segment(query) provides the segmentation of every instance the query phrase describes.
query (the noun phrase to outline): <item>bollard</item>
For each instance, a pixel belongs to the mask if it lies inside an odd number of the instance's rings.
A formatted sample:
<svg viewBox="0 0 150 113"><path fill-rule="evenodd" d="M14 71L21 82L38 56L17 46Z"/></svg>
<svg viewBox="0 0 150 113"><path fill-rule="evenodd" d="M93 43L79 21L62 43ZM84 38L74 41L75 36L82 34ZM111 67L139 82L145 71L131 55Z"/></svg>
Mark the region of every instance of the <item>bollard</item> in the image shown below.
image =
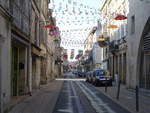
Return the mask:
<svg viewBox="0 0 150 113"><path fill-rule="evenodd" d="M107 94L107 83L105 83L105 91Z"/></svg>
<svg viewBox="0 0 150 113"><path fill-rule="evenodd" d="M139 109L139 89L137 85L136 87L136 110L138 113Z"/></svg>
<svg viewBox="0 0 150 113"><path fill-rule="evenodd" d="M119 100L120 92L120 88L121 80L119 80L117 91L117 94L116 99Z"/></svg>

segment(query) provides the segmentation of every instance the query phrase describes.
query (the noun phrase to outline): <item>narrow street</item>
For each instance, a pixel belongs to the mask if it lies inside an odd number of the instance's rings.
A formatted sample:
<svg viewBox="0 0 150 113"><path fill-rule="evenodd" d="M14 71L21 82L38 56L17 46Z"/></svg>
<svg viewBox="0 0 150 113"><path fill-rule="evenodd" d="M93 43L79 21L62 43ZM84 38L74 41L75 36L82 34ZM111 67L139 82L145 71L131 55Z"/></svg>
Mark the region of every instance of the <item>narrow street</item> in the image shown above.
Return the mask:
<svg viewBox="0 0 150 113"><path fill-rule="evenodd" d="M73 75L70 74L69 76L65 76L66 80L64 82L63 87L60 94L59 98L55 107L55 109L53 113L129 113L128 111L124 109L120 106L115 103L107 97L100 92L93 86L89 84L82 80L83 81L76 80L78 79L74 80L73 78L78 78ZM72 78L72 80L67 80L68 78Z"/></svg>

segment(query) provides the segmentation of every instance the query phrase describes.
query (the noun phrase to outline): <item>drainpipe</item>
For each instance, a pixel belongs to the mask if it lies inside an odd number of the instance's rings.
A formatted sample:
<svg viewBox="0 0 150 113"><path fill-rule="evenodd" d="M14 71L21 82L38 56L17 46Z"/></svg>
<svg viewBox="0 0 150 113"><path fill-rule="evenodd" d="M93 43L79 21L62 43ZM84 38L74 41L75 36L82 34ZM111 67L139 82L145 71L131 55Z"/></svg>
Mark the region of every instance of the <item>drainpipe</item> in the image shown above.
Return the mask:
<svg viewBox="0 0 150 113"><path fill-rule="evenodd" d="M32 58L31 51L32 53L31 49L31 45L29 45L28 52L28 62L27 60L28 66L28 86L29 90L28 91L30 92L28 92L31 97L32 95Z"/></svg>
<svg viewBox="0 0 150 113"><path fill-rule="evenodd" d="M3 64L0 63L0 113L3 113L3 101L2 88L2 74L1 72L2 68L1 70L2 66L1 65ZM1 47L2 49L1 42L4 40L1 40L1 39L2 38L0 34L0 60L1 62Z"/></svg>
<svg viewBox="0 0 150 113"><path fill-rule="evenodd" d="M3 100L2 95L2 79L1 66L1 62L0 64L0 113L3 113L3 111L2 107L3 109L2 104L3 103L2 100ZM1 55L2 54L0 53L0 61L1 59ZM0 44L0 48L1 48L1 46ZM0 51L1 52L1 49L0 50Z"/></svg>

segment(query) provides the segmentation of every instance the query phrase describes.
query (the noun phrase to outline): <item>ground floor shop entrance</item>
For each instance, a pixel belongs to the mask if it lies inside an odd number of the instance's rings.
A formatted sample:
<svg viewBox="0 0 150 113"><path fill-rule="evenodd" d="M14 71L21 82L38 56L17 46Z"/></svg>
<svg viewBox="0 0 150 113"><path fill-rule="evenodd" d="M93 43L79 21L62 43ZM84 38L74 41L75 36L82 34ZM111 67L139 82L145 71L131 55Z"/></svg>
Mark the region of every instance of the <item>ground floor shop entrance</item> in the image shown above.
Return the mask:
<svg viewBox="0 0 150 113"><path fill-rule="evenodd" d="M109 64L109 68L110 74L113 78L114 80L115 78L115 74L119 74L117 75L119 76L122 83L125 84L126 84L126 62L127 64L126 59L126 53L122 53L120 54L111 56L109 61L110 63Z"/></svg>
<svg viewBox="0 0 150 113"><path fill-rule="evenodd" d="M27 82L27 48L19 45L19 44L12 42L11 57L11 94L12 96L16 96L23 95L25 92L26 94Z"/></svg>

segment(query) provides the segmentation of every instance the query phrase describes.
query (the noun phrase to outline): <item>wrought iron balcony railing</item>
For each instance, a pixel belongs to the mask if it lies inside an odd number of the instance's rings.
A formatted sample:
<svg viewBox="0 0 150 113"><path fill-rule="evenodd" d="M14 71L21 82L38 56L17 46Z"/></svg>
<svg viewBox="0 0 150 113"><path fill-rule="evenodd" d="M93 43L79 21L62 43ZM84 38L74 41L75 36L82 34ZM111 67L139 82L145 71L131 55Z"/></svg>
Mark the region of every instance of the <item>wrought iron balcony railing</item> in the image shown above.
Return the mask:
<svg viewBox="0 0 150 113"><path fill-rule="evenodd" d="M109 45L109 51L113 54L119 51L119 45L116 41L112 41Z"/></svg>
<svg viewBox="0 0 150 113"><path fill-rule="evenodd" d="M109 45L109 37L104 37L102 36L98 38L98 41L97 41L100 47L107 47L105 46Z"/></svg>

